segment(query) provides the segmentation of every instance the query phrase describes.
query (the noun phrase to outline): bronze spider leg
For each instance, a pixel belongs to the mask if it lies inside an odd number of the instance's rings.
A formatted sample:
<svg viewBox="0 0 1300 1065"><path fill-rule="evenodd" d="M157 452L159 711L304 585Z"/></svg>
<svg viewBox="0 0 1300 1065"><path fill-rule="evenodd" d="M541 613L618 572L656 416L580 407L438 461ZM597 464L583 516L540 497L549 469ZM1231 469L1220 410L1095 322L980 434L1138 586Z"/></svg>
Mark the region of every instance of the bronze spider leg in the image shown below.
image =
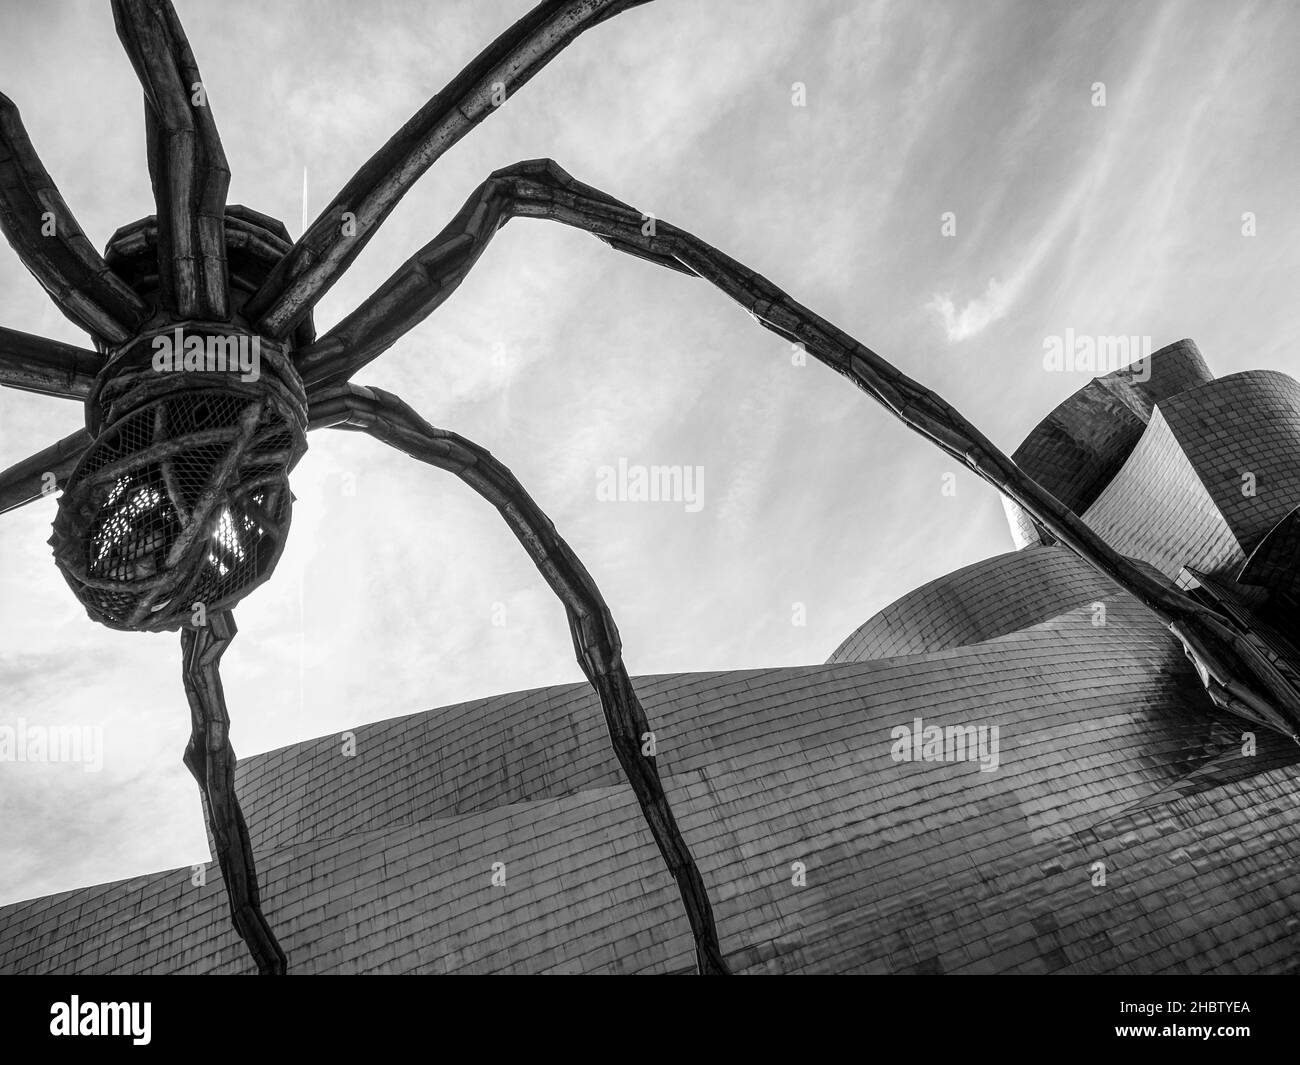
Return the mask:
<svg viewBox="0 0 1300 1065"><path fill-rule="evenodd" d="M0 385L61 398L83 400L88 396L95 377L105 362L97 352L11 329L0 327Z"/></svg>
<svg viewBox="0 0 1300 1065"><path fill-rule="evenodd" d="M0 386L13 388L66 399L85 399L103 362L102 357L96 352L10 329L0 327ZM32 455L0 473L0 514L21 506L64 484L92 439L86 429L81 429ZM53 475L53 485L47 475Z"/></svg>
<svg viewBox="0 0 1300 1065"><path fill-rule="evenodd" d="M163 306L180 318L228 319L229 315L225 231L225 205L230 173L197 65L175 11L168 0L112 0L115 28L144 89L147 157L154 192L158 230L159 288Z"/></svg>
<svg viewBox="0 0 1300 1065"><path fill-rule="evenodd" d="M31 144L16 105L0 93L0 229L27 268L45 288L64 315L102 344L121 343L148 314L146 304L107 264L89 242ZM62 398L84 400L105 359L97 352L0 326L0 385ZM87 432L80 430L0 473L0 514L38 498L47 487L49 472L62 484L90 442Z"/></svg>
<svg viewBox="0 0 1300 1065"><path fill-rule="evenodd" d="M662 855L678 885L694 937L699 974L728 974L704 881L675 820L660 779L655 758L641 752L651 727L622 660L620 637L611 613L592 577L540 507L507 468L483 448L453 433L432 427L398 397L381 390L345 385L314 394L311 410L312 425L365 432L423 462L452 472L497 508L565 608L579 664L599 696L613 747Z"/></svg>
<svg viewBox="0 0 1300 1065"><path fill-rule="evenodd" d="M1020 469L955 408L847 334L797 302L772 283L686 231L654 218L572 178L551 160L523 162L496 172L482 184L444 231L412 257L359 308L313 344L299 350L298 367L309 387L345 380L446 299L464 277L499 227L515 216L551 219L587 231L615 248L669 268L702 277L733 298L765 328L805 348L808 353L854 383L903 422L1024 508L1060 541L1157 614L1182 643L1214 704L1300 741L1300 693L1248 629L1200 604L1165 581L1155 579L1113 549L1077 516Z"/></svg>
<svg viewBox="0 0 1300 1065"><path fill-rule="evenodd" d="M89 433L83 428L12 466L0 473L0 515L37 499L65 483L91 441Z"/></svg>
<svg viewBox="0 0 1300 1065"><path fill-rule="evenodd" d="M193 730L183 758L201 791L236 930L244 939L262 975L283 975L287 969L287 960L261 910L257 878L250 838L235 791L236 758L229 739L229 721L219 671L219 661L237 632L232 613L220 610L207 615L207 625L182 629L183 671L184 684L192 715Z"/></svg>
<svg viewBox="0 0 1300 1065"><path fill-rule="evenodd" d="M543 0L482 52L424 106L356 173L272 272L243 310L261 335L283 339L347 268L404 194L439 157L520 88L584 31L647 0Z"/></svg>
<svg viewBox="0 0 1300 1065"><path fill-rule="evenodd" d="M36 277L66 317L103 343L122 343L147 314L146 305L123 280L115 274L89 242L33 148L14 103L0 93L0 227L27 269Z"/></svg>

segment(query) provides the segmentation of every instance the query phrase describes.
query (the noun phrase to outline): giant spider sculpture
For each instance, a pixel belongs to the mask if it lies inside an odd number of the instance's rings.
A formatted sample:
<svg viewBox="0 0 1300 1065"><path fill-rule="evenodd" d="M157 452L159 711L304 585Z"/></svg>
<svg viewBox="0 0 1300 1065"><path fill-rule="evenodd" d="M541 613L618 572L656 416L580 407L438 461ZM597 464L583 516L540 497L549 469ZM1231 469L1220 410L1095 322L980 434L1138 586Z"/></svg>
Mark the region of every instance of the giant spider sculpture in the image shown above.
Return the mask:
<svg viewBox="0 0 1300 1065"><path fill-rule="evenodd" d="M743 306L762 326L803 347L1026 510L1047 533L1086 559L1162 618L1183 644L1215 704L1295 738L1300 727L1300 690L1243 620L1217 613L1119 555L941 398L756 274L697 238L575 180L550 160L521 162L495 172L473 192L459 213L365 302L319 339L313 335L312 308L368 242L405 192L446 151L584 31L646 0L545 0L500 36L369 159L296 243L278 221L225 201L230 174L194 57L169 0L112 0L117 31L143 86L148 161L157 214L118 230L101 258L90 245L33 149L11 100L0 95L0 226L22 260L67 317L91 335L94 351L0 328L0 384L84 402L87 427L0 473L0 513L61 488L52 541L57 564L92 619L121 631L180 630L192 735L184 758L200 789L236 928L263 974L285 973L287 960L262 912L250 839L238 804L219 663L236 632L231 609L274 570L289 528L292 500L287 476L306 449L306 433L323 427L362 432L457 476L497 508L565 607L579 664L599 696L615 752L684 902L702 974L728 973L705 886L670 808L653 756L641 749L650 725L625 667L613 617L590 574L510 471L480 446L428 423L395 395L352 382L353 376L452 295L500 227L515 216L548 219L588 231L615 249L709 281ZM236 355L260 351L260 374Z"/></svg>

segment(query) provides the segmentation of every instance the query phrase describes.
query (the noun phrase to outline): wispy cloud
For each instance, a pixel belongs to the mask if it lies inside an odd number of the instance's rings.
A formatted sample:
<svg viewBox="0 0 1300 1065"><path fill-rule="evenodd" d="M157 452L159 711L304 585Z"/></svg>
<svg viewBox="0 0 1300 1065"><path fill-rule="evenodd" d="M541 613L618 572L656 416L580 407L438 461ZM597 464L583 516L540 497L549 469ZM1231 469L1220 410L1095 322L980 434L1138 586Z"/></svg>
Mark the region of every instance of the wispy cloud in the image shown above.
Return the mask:
<svg viewBox="0 0 1300 1065"><path fill-rule="evenodd" d="M1014 302L1020 286L1002 284L995 279L990 279L984 294L968 302L958 311L950 295L935 295L925 307L938 314L942 320L947 338L951 342L958 342L979 334L990 324L1004 317Z"/></svg>
<svg viewBox="0 0 1300 1065"><path fill-rule="evenodd" d="M1026 243L1004 242L1003 258L1011 258L1015 265L1006 281L990 277L982 294L962 304L949 292L935 294L924 306L939 319L950 344L971 339L1006 316L1033 285L1040 272L1078 225L1092 200L1114 194L1113 182L1122 160L1133 159L1135 133L1150 120L1148 82L1160 68L1157 58L1174 14L1173 5L1167 5L1154 16L1122 80L1123 98L1107 101L1108 110L1100 108L1102 135L1083 153L1072 182L1059 194L1051 196L1046 185L1035 185L1033 171L1009 166L1003 182L1024 188L1030 204L1046 202L1046 215ZM1023 119L1016 140L1022 139L1048 114L1042 94L1037 94L1027 102L1028 126ZM1015 232L1019 214L1025 210L1025 199L1011 199L1003 194L997 197L1011 214L1007 232ZM1081 78L1074 88L1076 99L1082 99L1088 84ZM1117 94L1121 85L1111 85L1111 92Z"/></svg>

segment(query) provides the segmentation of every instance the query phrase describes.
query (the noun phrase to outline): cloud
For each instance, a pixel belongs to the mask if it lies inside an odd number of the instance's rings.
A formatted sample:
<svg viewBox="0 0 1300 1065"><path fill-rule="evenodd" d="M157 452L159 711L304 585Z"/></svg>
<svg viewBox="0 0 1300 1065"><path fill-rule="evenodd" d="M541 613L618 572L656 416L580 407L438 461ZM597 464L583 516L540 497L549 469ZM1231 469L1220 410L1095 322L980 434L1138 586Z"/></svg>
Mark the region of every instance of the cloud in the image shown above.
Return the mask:
<svg viewBox="0 0 1300 1065"><path fill-rule="evenodd" d="M951 296L936 294L926 305L926 309L936 312L943 322L948 341L955 343L970 338L981 332L989 325L1005 316L1014 301L1018 286L1005 285L994 278L990 280L984 294L969 302L958 312Z"/></svg>

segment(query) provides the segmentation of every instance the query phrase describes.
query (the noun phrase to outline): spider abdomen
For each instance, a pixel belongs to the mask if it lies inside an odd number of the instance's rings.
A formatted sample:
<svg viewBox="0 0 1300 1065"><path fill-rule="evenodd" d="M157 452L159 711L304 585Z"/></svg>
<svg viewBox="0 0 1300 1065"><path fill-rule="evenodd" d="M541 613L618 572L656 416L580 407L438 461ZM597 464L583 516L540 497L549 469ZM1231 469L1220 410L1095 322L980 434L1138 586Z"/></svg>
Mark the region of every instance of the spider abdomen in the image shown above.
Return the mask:
<svg viewBox="0 0 1300 1065"><path fill-rule="evenodd" d="M113 354L87 400L87 422L95 438L63 488L51 540L58 566L93 619L116 629L158 631L193 624L198 612L229 608L269 577L284 546L293 507L287 475L305 450L306 397L285 345L221 323L186 322L142 333Z"/></svg>

